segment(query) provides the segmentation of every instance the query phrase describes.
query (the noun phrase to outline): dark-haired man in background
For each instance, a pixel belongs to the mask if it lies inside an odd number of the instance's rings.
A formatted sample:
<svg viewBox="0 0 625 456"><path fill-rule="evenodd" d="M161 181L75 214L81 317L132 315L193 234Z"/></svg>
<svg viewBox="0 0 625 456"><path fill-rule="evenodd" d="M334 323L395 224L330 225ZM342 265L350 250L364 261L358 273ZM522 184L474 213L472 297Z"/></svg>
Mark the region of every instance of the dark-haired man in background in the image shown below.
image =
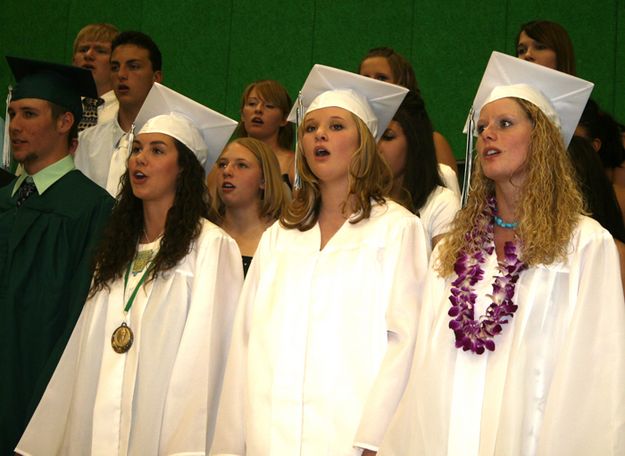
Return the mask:
<svg viewBox="0 0 625 456"><path fill-rule="evenodd" d="M113 88L119 103L119 109L116 117L110 121L88 129L80 134L78 148L75 155L77 168L99 185L108 190L111 195L116 196L120 178L125 171L128 148L128 134L154 82L161 82L162 76L161 70L162 60L160 51L152 39L141 32L127 31L119 34L112 43L111 65Z"/></svg>

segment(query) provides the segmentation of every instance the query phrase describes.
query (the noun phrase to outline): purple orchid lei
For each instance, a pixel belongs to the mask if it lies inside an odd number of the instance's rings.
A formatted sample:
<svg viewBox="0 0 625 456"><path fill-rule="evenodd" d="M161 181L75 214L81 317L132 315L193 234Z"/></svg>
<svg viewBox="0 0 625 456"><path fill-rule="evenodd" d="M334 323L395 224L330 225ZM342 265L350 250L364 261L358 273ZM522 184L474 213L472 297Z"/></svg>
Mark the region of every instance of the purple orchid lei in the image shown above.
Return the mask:
<svg viewBox="0 0 625 456"><path fill-rule="evenodd" d="M494 250L494 236L493 217L496 212L496 203L494 197L490 197L483 215L488 221L485 232L473 232L469 234L481 244L481 248L472 255L462 251L456 261L454 268L457 278L452 283L451 294L449 298L452 305L448 312L451 319L449 326L454 332L456 340L455 346L465 351L469 350L479 355L486 350L494 351L495 345L493 338L503 330L502 325L507 324L518 307L513 302L515 287L520 274L526 267L517 254L517 247L515 242L506 242L504 246L505 258L497 263L501 275L494 276L492 295L487 295L492 301L483 315L477 321L474 316L474 309L477 295L474 291L475 284L484 278L484 272L481 266L486 262L486 255L491 255Z"/></svg>

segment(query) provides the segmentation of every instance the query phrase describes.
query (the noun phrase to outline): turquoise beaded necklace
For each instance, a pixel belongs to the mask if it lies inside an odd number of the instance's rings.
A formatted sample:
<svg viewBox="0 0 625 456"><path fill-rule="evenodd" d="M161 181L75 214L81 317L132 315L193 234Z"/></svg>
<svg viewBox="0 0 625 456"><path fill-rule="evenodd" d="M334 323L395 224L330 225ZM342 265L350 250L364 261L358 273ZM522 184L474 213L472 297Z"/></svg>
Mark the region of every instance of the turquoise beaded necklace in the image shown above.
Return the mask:
<svg viewBox="0 0 625 456"><path fill-rule="evenodd" d="M517 228L518 224L518 222L505 222L498 216L493 214L493 218L496 225L502 228L509 229L513 229Z"/></svg>

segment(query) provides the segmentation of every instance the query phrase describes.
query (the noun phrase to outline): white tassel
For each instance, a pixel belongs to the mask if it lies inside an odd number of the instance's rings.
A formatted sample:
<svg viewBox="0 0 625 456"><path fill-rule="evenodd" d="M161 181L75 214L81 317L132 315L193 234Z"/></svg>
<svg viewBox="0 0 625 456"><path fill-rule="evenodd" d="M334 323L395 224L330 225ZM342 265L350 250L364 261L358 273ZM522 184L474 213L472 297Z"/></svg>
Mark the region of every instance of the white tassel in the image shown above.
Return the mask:
<svg viewBox="0 0 625 456"><path fill-rule="evenodd" d="M471 107L467 123L467 137L465 155L465 163L461 203L462 207L466 206L469 194L472 174L473 152L474 116L474 109Z"/></svg>
<svg viewBox="0 0 625 456"><path fill-rule="evenodd" d="M129 131L128 136L128 149L127 153L126 160L130 157L132 150L134 139L135 124L133 123Z"/></svg>
<svg viewBox="0 0 625 456"><path fill-rule="evenodd" d="M296 142L295 146L294 173L294 178L293 189L298 191L301 187L301 177L298 171L298 165L301 158L299 150L299 137L298 132L300 125L300 123L303 119L303 111L302 92L300 91L297 98L296 103L297 104L296 111Z"/></svg>

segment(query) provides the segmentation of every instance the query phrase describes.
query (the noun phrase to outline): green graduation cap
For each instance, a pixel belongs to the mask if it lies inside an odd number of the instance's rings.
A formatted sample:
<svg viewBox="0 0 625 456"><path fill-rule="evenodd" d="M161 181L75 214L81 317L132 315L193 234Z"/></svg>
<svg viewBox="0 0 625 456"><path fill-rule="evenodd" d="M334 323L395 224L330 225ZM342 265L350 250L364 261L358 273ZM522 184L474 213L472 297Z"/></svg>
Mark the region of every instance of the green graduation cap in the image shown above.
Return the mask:
<svg viewBox="0 0 625 456"><path fill-rule="evenodd" d="M82 115L82 107L81 96L97 98L97 89L91 71L82 68L59 64L14 57L5 56L17 83L12 92L11 100L17 100L27 98L34 98L49 101L65 108L72 112L77 123Z"/></svg>

